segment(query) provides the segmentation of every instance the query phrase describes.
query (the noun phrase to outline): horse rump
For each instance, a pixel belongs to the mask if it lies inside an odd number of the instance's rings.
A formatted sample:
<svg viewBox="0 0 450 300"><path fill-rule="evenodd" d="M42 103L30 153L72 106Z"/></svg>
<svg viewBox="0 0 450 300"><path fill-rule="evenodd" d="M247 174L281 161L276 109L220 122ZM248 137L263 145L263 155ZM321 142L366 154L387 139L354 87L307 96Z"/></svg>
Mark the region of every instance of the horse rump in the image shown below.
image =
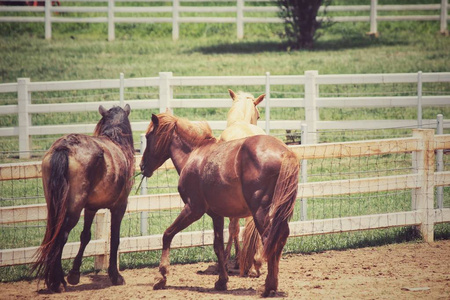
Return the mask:
<svg viewBox="0 0 450 300"><path fill-rule="evenodd" d="M286 151L283 155L279 175L276 183L271 205L270 210L266 218L266 224L269 224L263 234L263 243L264 247L263 252L263 257L266 259L275 253L280 252L280 247L283 248L289 233L289 229L288 222L293 214L298 187L298 176L300 169L298 159L294 153L290 151Z"/></svg>

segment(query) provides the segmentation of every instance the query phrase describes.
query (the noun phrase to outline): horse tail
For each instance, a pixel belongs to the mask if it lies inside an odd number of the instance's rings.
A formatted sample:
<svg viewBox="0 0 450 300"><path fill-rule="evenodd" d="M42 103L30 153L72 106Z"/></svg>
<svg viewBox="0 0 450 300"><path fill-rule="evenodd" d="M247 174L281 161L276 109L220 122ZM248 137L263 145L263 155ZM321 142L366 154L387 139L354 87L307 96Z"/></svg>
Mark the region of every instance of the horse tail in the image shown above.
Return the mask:
<svg viewBox="0 0 450 300"><path fill-rule="evenodd" d="M263 254L266 259L275 253L279 247L283 247L289 232L288 222L293 214L298 187L298 176L300 168L298 159L294 153L290 151L284 153L281 163L281 166L278 178L275 187L271 206L267 215L268 225L263 235L263 240L265 240Z"/></svg>
<svg viewBox="0 0 450 300"><path fill-rule="evenodd" d="M257 276L259 276L259 270L262 263L259 254L256 258L255 255L261 251L259 251L262 247L261 240L260 236L256 228L255 223L253 217L247 217L243 233L243 245L240 254L239 258L240 276L244 276L248 274L254 263Z"/></svg>
<svg viewBox="0 0 450 300"><path fill-rule="evenodd" d="M31 269L31 273L37 270L36 276L40 278L44 278L47 286L50 287L50 274L53 268L59 259L58 253L62 250L63 243L60 235L63 224L66 217L68 193L69 187L67 178L69 165L68 155L69 149L63 145L54 149L50 159L50 177L47 181L43 177L43 184L46 185L47 215L47 223L45 235L40 247L36 253L37 260Z"/></svg>

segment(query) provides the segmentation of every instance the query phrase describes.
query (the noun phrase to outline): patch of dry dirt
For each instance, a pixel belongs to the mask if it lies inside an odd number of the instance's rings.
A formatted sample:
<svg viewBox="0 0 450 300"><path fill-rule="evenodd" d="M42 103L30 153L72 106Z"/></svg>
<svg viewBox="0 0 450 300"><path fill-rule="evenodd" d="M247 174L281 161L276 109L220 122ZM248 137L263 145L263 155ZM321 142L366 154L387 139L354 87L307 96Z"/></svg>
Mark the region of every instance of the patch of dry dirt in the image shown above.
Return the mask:
<svg viewBox="0 0 450 300"><path fill-rule="evenodd" d="M327 251L322 253L306 255L285 255L280 262L279 291L277 297L291 299L446 299L450 299L450 240L432 243L418 243L398 244L379 247L340 251ZM65 293L59 294L37 293L37 281L0 284L0 299L87 299L91 300L102 299L196 299L240 299L259 298L257 291L264 282L266 269L260 278L242 278L233 270L231 271L227 291L215 291L213 287L217 276L214 272L215 267L213 263L198 263L186 265L175 265L171 266L166 289L156 291L152 289L153 279L159 268L127 270L121 272L127 283L123 286L111 286L109 279L105 273L95 274L82 274L79 286L69 286ZM420 288L416 291L406 290L405 288Z"/></svg>

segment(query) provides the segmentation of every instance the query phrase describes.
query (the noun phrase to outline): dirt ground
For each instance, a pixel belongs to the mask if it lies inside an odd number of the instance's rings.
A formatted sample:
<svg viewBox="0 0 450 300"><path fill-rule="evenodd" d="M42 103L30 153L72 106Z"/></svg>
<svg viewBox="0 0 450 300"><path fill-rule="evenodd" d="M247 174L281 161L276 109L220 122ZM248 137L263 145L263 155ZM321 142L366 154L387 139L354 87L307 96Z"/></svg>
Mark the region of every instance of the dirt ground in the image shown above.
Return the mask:
<svg viewBox="0 0 450 300"><path fill-rule="evenodd" d="M342 251L327 251L322 253L303 255L299 254L283 256L280 266L278 298L298 299L450 299L450 240L431 243L409 243ZM151 287L158 268L149 268L121 271L127 283L123 286L111 286L106 273L92 274L82 274L80 284L76 286L69 286L66 292L59 294L50 294L42 290L38 292L37 281L0 284L0 299L7 299L144 299L240 299L259 298L258 290L264 283L266 268L261 278L241 278L235 271L231 270L227 291L215 291L213 287L216 278L214 263L199 263L186 265L171 265L167 289L154 291Z"/></svg>

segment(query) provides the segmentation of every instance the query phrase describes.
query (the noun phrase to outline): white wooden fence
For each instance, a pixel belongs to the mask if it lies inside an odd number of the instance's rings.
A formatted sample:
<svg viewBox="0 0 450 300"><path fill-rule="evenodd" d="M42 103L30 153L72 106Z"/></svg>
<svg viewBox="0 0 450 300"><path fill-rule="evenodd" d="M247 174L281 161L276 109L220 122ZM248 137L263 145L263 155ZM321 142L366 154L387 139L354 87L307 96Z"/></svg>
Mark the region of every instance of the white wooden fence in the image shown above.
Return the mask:
<svg viewBox="0 0 450 300"><path fill-rule="evenodd" d="M412 137L408 138L308 145L289 146L296 152L300 160L305 159L310 160L328 158L356 157L400 153L412 153L412 172L401 175L315 182L299 184L298 197L309 198L377 192L403 190L411 190L411 209L406 211L369 215L362 215L328 219L290 222L290 237L298 237L310 235L336 233L404 226L418 226L425 241L430 242L434 240L434 224L450 222L450 208L434 205L434 187L450 186L450 171L435 170L435 152L450 148L450 135L434 135L433 129L414 129ZM97 232L85 251L85 256L96 256L96 268L106 268L109 249L108 210L100 210L96 222ZM177 193L139 196L130 196L127 212L140 212L181 208L182 203ZM46 204L0 207L0 224L8 224L46 220ZM40 162L0 165L0 181L41 177ZM121 238L119 253L154 250L162 249L162 234L146 236ZM173 248L213 245L213 231L184 232L179 233L172 242ZM0 266L4 266L31 263L37 247L0 250ZM74 258L78 250L79 242L68 243L64 249L63 258ZM140 157L136 157L137 165L140 161ZM163 168L171 168L170 163Z"/></svg>
<svg viewBox="0 0 450 300"><path fill-rule="evenodd" d="M301 124L305 123L308 128L308 144L318 143L316 131L323 130L376 129L409 127L436 128L436 120L422 120L422 107L450 105L450 93L430 96L422 95L422 85L426 83L450 83L450 72L442 73L363 74L333 75L319 75L317 71L306 71L304 75L279 75L273 76L268 73L264 76L188 76L176 77L170 72L159 73L159 77L124 79L122 75L119 79L51 82L31 82L29 78L19 78L17 83L0 84L0 93L17 93L18 105L1 105L0 115L18 114L18 126L0 128L0 136L19 136L20 158L30 158L30 136L54 134L83 133L92 133L96 124L51 125L39 126L31 124L31 113L96 111L100 104L108 106L123 104L123 96L125 88L144 87L159 89L159 99L145 100L127 100L133 109L159 109L162 113L167 107L176 108L228 108L231 104L230 99L198 99L174 98L173 91L174 87L199 86L224 86L224 95L227 95L226 89L233 86L265 86L266 98L264 102L265 108L265 119L257 123L269 133L273 129L301 129ZM320 109L330 107L348 108L393 107L417 107L418 120L360 120L338 121L321 121L319 117ZM417 95L410 96L322 97L319 92L319 87L327 85L344 85L385 84L389 83L399 84L408 83L417 84ZM77 90L95 90L97 89L115 89L120 91L119 99L115 101L73 103L39 104L32 104L32 92L43 92ZM270 120L270 109L277 107L305 108L305 120ZM271 98L271 89L280 85L304 86L304 98ZM213 130L223 130L226 126L226 120L221 121L208 121ZM132 131L145 131L149 121L132 123Z"/></svg>
<svg viewBox="0 0 450 300"><path fill-rule="evenodd" d="M236 4L232 6L194 6L182 5L183 2L193 2L186 0L172 0L162 2L172 2L171 6L166 5L158 6L126 6L127 0L93 0L88 2L99 2L99 6L64 6L64 0L60 1L62 6L51 6L51 0L45 0L45 7L22 7L0 6L0 13L19 12L35 12L43 16L0 16L0 22L45 22L45 39L52 39L52 23L108 23L108 40L112 42L115 38L115 25L119 23L167 23L172 24L172 38L176 41L179 37L179 26L183 23L236 23L237 37L241 40L244 36L244 24L255 23L284 23L283 18L266 16L271 14L275 15L279 12L279 8L273 1L263 0L236 0ZM378 34L377 21L440 21L440 33L448 34L448 0L441 0L441 4L391 5L378 5L378 0L367 0L367 5L335 6L321 7L320 12L368 12L368 14L357 16L337 16L325 17L333 22L370 22L370 34ZM393 15L379 16L378 12L387 12L408 11L436 11L435 15ZM74 17L66 16L62 13L86 14L82 17ZM259 2L269 2L271 5L258 6L250 5ZM126 14L154 14L150 16L122 16ZM209 14L212 16L186 16L182 14L198 14ZM139 0L150 4L156 0ZM232 16L217 16L221 14L232 14ZM262 15L258 17L253 16L256 12ZM201 1L206 2L226 2L224 1ZM92 16L92 13L97 14L102 16ZM80 0L71 2L86 2ZM167 16L157 16L163 13ZM119 6L115 4L125 2ZM319 16L318 20L325 19ZM9 0L17 2L21 0Z"/></svg>

